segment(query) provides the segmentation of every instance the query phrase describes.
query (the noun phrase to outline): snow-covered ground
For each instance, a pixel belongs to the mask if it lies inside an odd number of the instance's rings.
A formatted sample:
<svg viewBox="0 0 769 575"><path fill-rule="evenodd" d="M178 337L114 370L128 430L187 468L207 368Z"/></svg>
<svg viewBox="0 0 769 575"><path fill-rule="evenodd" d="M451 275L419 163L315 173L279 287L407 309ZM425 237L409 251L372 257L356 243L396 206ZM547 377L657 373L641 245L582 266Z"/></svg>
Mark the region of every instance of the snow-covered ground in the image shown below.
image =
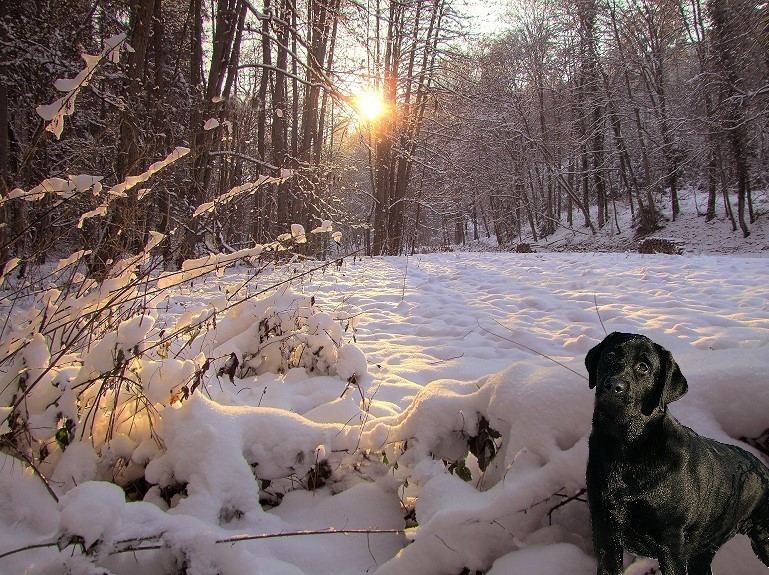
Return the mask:
<svg viewBox="0 0 769 575"><path fill-rule="evenodd" d="M246 312L233 312L218 323L217 352L204 384L189 399L164 406L162 395L174 390L157 382L163 450L123 439L110 448L146 472L151 487L141 501L126 502L122 489L105 481L104 452L96 453L88 441L71 443L55 465L51 485L61 498L57 505L37 477L6 455L0 469L0 552L61 541L62 551L53 546L29 549L0 558L0 573L291 574L457 574L468 568L496 574L583 575L594 574L587 506L578 494L583 485L593 401L583 364L585 353L610 331L642 332L672 351L689 382L690 393L670 407L674 415L700 433L729 443L760 436L769 426L769 266L764 258L728 256L673 256L608 253L491 254L462 252L401 258L353 259L296 280L277 302L305 302L310 295L323 313L306 318L312 334L328 336L312 361L329 363L322 376L310 377L303 367L281 374L237 372L233 382L217 372L231 352L242 356L256 334ZM158 304L153 330L182 321L221 302L225 292L248 276L242 268L181 288ZM714 568L721 574L754 575L765 572L744 538L736 538L717 555ZM233 538L330 529L354 531L407 530L403 533L302 534L234 542ZM175 353L194 357L208 342L197 340ZM347 342L329 356L330 340ZM68 542L79 535L88 553ZM259 288L273 281L259 276Z"/></svg>

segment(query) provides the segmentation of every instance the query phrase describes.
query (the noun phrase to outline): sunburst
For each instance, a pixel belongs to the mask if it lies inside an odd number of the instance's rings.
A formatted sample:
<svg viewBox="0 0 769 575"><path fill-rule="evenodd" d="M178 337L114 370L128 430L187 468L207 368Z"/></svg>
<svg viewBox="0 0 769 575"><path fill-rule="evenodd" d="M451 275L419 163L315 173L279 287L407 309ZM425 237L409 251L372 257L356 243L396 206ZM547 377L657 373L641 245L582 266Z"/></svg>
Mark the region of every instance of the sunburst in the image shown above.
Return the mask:
<svg viewBox="0 0 769 575"><path fill-rule="evenodd" d="M375 120L384 114L387 108L381 94L372 89L364 91L353 97L353 102L359 116L363 119L370 121Z"/></svg>

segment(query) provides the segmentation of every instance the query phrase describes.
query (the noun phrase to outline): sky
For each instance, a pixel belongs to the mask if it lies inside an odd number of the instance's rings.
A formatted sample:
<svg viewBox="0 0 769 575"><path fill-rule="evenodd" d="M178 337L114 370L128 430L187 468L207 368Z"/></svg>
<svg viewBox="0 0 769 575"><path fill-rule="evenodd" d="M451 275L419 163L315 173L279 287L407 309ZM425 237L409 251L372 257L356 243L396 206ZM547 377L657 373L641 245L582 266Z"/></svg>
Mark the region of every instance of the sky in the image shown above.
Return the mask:
<svg viewBox="0 0 769 575"><path fill-rule="evenodd" d="M457 9L461 12L468 14L472 19L472 26L469 30L474 33L485 33L492 34L497 32L504 26L505 20L505 14L508 2L504 0L487 1L481 0L459 0L456 5Z"/></svg>

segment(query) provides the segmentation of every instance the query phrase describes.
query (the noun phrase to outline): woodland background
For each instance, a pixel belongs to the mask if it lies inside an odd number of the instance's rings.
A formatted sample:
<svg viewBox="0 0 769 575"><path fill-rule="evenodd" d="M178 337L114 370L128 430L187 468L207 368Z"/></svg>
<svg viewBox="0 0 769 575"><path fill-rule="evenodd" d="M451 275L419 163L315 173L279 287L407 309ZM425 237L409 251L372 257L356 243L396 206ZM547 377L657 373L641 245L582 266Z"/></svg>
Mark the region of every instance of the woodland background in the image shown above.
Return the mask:
<svg viewBox="0 0 769 575"><path fill-rule="evenodd" d="M521 0L511 4L507 20L495 35L478 35L464 5L454 0L241 0L48 1L2 2L0 15L0 264L18 256L22 262L42 263L49 254L89 250L89 272L102 275L119 256L141 252L152 230L168 235L163 244L164 266L173 270L186 259L213 252L229 252L272 241L297 223L310 230L329 219L344 236L340 248L319 235L300 247L304 254L322 257L334 253L403 254L496 235L500 245L514 246L524 235L537 242L563 225L590 231L618 224L616 202L629 204L639 237L659 228L662 203L677 217L679 190L690 185L707 196L706 219L722 211L746 237L756 214L752 192L765 186L769 79L769 15L765 4L752 0ZM92 173L111 186L143 171L180 145L191 148L190 156L151 179L149 188L133 189L113 203L105 215L76 226L81 214L101 204L93 194L49 195L33 202L7 198L11 190L32 188L47 178ZM59 140L47 130L35 108L56 98L55 80L75 76L82 67L79 54L102 52L105 39L124 32L131 52L118 63L103 62L83 90ZM292 177L256 187L256 191L212 210L204 219L191 217L196 207L247 181L288 174ZM366 90L379 92L385 103L383 114L368 119L356 106L356 94Z"/></svg>

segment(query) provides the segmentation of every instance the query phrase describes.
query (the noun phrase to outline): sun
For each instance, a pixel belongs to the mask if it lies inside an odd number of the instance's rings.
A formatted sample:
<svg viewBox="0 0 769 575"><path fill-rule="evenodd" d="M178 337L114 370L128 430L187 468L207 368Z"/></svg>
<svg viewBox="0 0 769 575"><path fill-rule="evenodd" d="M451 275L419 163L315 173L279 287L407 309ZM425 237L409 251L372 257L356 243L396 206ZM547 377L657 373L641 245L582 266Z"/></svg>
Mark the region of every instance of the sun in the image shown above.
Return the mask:
<svg viewBox="0 0 769 575"><path fill-rule="evenodd" d="M385 113L386 106L381 94L373 90L366 90L353 97L353 102L357 112L360 117L366 120L371 121L375 120Z"/></svg>

